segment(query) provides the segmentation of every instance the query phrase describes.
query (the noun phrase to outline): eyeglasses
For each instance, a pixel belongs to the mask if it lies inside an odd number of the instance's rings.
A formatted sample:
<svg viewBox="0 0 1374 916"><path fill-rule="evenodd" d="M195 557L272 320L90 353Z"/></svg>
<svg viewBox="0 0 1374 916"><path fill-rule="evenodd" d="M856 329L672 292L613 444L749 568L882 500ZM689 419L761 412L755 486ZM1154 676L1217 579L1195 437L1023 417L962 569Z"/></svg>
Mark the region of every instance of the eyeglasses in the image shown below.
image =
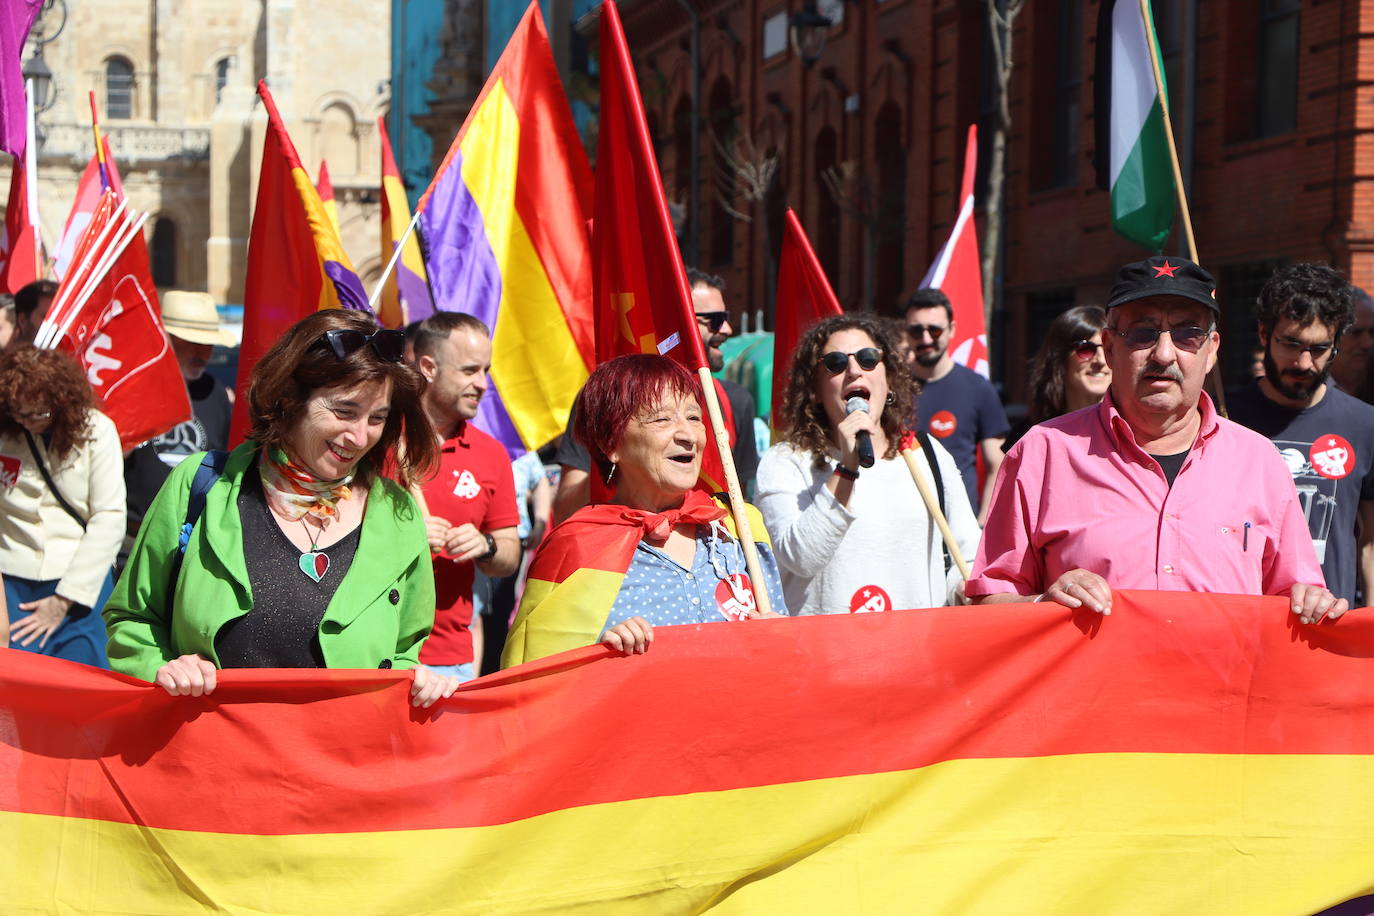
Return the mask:
<svg viewBox="0 0 1374 916"><path fill-rule="evenodd" d="M697 312L695 317L699 322L703 322L707 324L711 333L718 333L727 322L729 315L728 311Z"/></svg>
<svg viewBox="0 0 1374 916"><path fill-rule="evenodd" d="M1287 359L1297 359L1304 353L1309 354L1314 362L1318 361L1330 353L1334 353L1336 349L1334 342L1328 342L1310 345L1286 336L1274 336L1275 348Z"/></svg>
<svg viewBox="0 0 1374 916"><path fill-rule="evenodd" d="M320 340L326 342L336 357L341 360L370 343L378 358L390 362L400 362L404 355L405 335L403 331L392 329L380 329L369 335L358 330L346 329L334 329L325 332Z"/></svg>
<svg viewBox="0 0 1374 916"><path fill-rule="evenodd" d="M910 324L907 328L908 334L913 338L918 340L922 338L924 334L928 334L933 341L938 341L943 334L948 330L948 326L934 325Z"/></svg>
<svg viewBox="0 0 1374 916"><path fill-rule="evenodd" d="M1187 327L1177 327L1167 329L1173 343L1178 349L1188 352L1197 352L1211 333L1211 328ZM1165 330L1147 327L1135 327L1125 331L1110 329L1114 334L1124 339L1128 347L1134 350L1148 349L1156 345L1159 337Z"/></svg>
<svg viewBox="0 0 1374 916"><path fill-rule="evenodd" d="M866 371L874 369L882 360L883 354L881 350L871 347L866 347L852 353L833 351L826 353L821 357L821 363L831 375L838 375L847 369L850 356L854 357L860 368Z"/></svg>
<svg viewBox="0 0 1374 916"><path fill-rule="evenodd" d="M1102 349L1102 344L1087 339L1074 342L1071 347L1071 353L1078 359L1082 361L1087 361L1093 358L1099 349Z"/></svg>

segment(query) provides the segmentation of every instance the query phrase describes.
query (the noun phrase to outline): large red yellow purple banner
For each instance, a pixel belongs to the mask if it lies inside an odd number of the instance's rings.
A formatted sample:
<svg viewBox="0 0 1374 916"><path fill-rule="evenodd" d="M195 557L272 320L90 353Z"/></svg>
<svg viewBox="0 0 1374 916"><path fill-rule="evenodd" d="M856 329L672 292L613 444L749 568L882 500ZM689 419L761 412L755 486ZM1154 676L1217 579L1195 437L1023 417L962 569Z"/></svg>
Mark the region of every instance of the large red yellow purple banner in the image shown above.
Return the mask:
<svg viewBox="0 0 1374 916"><path fill-rule="evenodd" d="M406 673L227 671L212 698L177 698L123 677L15 651L0 656L0 908L6 912L655 913L1159 913L1312 914L1374 890L1374 620L1358 610L1337 625L1297 626L1281 599L1120 592L1108 619L1042 604L762 621L660 629L648 655L622 658L599 646L580 649L476 682L427 712L410 708Z"/></svg>

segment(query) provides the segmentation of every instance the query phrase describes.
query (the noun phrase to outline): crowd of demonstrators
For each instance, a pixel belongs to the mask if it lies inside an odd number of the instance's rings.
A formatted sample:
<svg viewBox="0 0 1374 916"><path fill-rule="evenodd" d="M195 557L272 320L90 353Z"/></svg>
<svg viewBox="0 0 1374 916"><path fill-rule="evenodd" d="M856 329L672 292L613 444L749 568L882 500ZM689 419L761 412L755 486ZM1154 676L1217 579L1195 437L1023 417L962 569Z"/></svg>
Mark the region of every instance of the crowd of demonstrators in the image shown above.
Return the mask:
<svg viewBox="0 0 1374 916"><path fill-rule="evenodd" d="M951 303L940 290L927 288L919 290L906 302L905 315L911 355L910 371L920 384L920 395L915 408L915 427L939 439L955 460L965 484L969 501L977 513L980 524L985 521L990 493L1003 457L1003 442L1011 427L997 391L985 377L955 362L948 348L957 331ZM978 463L981 458L985 482L980 493Z"/></svg>
<svg viewBox="0 0 1374 916"><path fill-rule="evenodd" d="M127 533L120 559L125 559L146 513L171 470L192 454L227 449L234 393L207 371L214 345L235 346L235 336L220 327L219 316L212 297L204 293L169 289L160 296L162 321L185 383L192 410L192 417L131 451L125 459L124 475L127 492Z"/></svg>
<svg viewBox="0 0 1374 916"><path fill-rule="evenodd" d="M958 603L962 581L956 568L946 562L942 536L920 496L898 447L916 396L916 386L900 358L886 322L859 313L826 318L805 333L790 361L782 416L776 419L782 440L763 455L758 476L759 504L778 558L787 605L792 614L863 612ZM961 551L972 556L979 530L961 477L952 456L937 440L926 437L918 470L938 493ZM871 441L873 466L861 467L858 443L864 435ZM866 409L847 409L856 397Z"/></svg>
<svg viewBox="0 0 1374 916"><path fill-rule="evenodd" d="M656 355L632 355L616 358L596 367L583 388L574 434L589 452L595 472L613 494L609 502L584 506L550 532L532 563L529 582L505 650L503 664L513 665L600 640L625 652L645 652L655 626L734 620L759 616L743 551L727 508L696 488L707 438L698 380L672 360ZM776 565L759 514L748 508L768 597L776 615L785 608Z"/></svg>
<svg viewBox="0 0 1374 916"><path fill-rule="evenodd" d="M734 334L724 300L725 281L720 278L690 267L686 271L698 328L711 372L718 372L724 367L724 355L719 347ZM747 497L752 491L759 459L755 435L756 406L752 394L743 386L725 379L717 379L718 386L725 393L732 422L730 431L732 456L742 492ZM573 434L578 408L575 404L556 457L561 467L561 476L555 497L553 520L557 524L589 502L592 494L590 477L591 465L586 447Z"/></svg>
<svg viewBox="0 0 1374 916"><path fill-rule="evenodd" d="M1305 624L1343 615L1348 603L1326 589L1304 514L1287 467L1267 439L1219 416L1202 387L1220 348L1214 280L1205 270L1182 258L1158 256L1122 267L1110 294L1104 350L1113 375L1110 388L1100 405L1037 425L1008 453L994 489L991 508L966 591L979 602L1048 600L1109 614L1115 588L1289 596L1291 608Z"/></svg>
<svg viewBox="0 0 1374 916"><path fill-rule="evenodd" d="M120 442L114 423L96 408L93 393L80 366L67 354L20 343L0 354L0 572L3 578L11 647L107 668L104 627L99 614L113 587L112 569L125 527Z"/></svg>
<svg viewBox="0 0 1374 916"><path fill-rule="evenodd" d="M492 349L489 329L476 317L461 312L439 312L422 322L412 339L415 365L427 381L422 401L439 443L439 472L421 483L437 599L433 631L420 653L420 662L435 671L465 681L482 670L484 643L481 614L474 612L474 581L477 570L492 579L514 574L519 562L518 517L510 459L503 445L471 423L488 388Z"/></svg>
<svg viewBox="0 0 1374 916"><path fill-rule="evenodd" d="M1070 308L1055 318L1031 363L1028 375L1029 407L1026 417L1012 429L1003 446L1004 451L1010 449L1031 426L1052 418L1099 403L1110 385L1111 370L1106 361L1102 340L1103 329L1106 325L1106 312L1099 306L1088 305Z"/></svg>
<svg viewBox="0 0 1374 916"><path fill-rule="evenodd" d="M1297 264L1279 269L1261 289L1254 311L1264 351L1265 376L1227 394L1230 418L1272 440L1291 474L1329 590L1354 606L1357 592L1368 597L1374 584L1374 408L1328 383L1339 348L1345 348L1354 321L1353 290L1340 273L1325 265Z"/></svg>
<svg viewBox="0 0 1374 916"><path fill-rule="evenodd" d="M254 365L248 396L249 439L230 453L182 462L171 474L147 513L124 574L104 610L110 659L115 670L156 683L171 694L198 696L215 691L217 668L414 668L411 702L424 707L453 692L458 682L417 667L420 649L433 624L435 593L423 514L405 487L382 475L389 468L403 483L426 477L438 460L435 436L421 404L422 376L402 361L403 332L377 329L371 317L355 311L327 310L311 314L288 330ZM193 526L183 545L180 534L186 524Z"/></svg>

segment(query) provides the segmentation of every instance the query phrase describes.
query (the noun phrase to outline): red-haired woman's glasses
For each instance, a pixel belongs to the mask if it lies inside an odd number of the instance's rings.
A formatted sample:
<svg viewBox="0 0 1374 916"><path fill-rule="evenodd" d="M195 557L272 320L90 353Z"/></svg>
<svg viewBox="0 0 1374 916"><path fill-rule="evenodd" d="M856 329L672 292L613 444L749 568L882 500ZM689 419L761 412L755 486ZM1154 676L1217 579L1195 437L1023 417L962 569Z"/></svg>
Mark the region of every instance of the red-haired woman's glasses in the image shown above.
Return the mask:
<svg viewBox="0 0 1374 916"><path fill-rule="evenodd" d="M848 366L849 359L852 355L860 368L866 371L874 369L882 360L882 351L876 348L866 347L852 353L848 353L837 351L828 352L822 356L821 363L831 375L837 375L845 371Z"/></svg>
<svg viewBox="0 0 1374 916"><path fill-rule="evenodd" d="M402 330L388 329L381 329L369 335L358 330L348 329L334 329L325 332L321 339L326 342L337 358L342 360L369 343L379 358L389 362L400 362L404 355L405 334Z"/></svg>
<svg viewBox="0 0 1374 916"><path fill-rule="evenodd" d="M1086 339L1077 341L1072 345L1071 352L1078 359L1085 362L1092 359L1096 354L1098 350L1102 349L1102 344Z"/></svg>

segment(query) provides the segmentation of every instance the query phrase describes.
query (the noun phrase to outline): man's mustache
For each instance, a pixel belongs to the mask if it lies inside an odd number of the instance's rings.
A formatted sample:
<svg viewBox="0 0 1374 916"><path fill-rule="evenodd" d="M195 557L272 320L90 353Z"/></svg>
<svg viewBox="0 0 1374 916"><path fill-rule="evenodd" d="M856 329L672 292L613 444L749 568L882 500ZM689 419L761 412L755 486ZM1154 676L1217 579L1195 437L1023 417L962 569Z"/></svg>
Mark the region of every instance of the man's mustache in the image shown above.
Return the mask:
<svg viewBox="0 0 1374 916"><path fill-rule="evenodd" d="M1145 365L1142 372L1142 376L1164 376L1176 382L1182 383L1184 379L1181 369L1176 364L1168 365L1164 365L1151 361Z"/></svg>

